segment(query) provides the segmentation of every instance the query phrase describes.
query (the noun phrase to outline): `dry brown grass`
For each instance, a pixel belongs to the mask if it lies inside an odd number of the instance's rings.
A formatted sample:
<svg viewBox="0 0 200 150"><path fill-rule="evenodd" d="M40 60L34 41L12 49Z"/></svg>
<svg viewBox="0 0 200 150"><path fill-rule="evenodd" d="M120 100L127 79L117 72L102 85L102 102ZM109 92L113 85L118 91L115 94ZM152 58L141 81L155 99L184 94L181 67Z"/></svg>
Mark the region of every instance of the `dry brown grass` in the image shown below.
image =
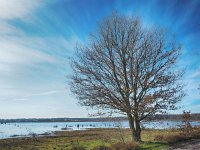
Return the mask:
<svg viewBox="0 0 200 150"><path fill-rule="evenodd" d="M195 127L191 130L193 131L189 134L192 134L190 136L193 138L200 138L200 127Z"/></svg>
<svg viewBox="0 0 200 150"><path fill-rule="evenodd" d="M184 132L177 129L178 130L175 130L169 131L163 134L164 133L157 134L153 137L155 137L154 140L155 141L159 141L171 143L174 143L190 139L199 138L200 138L200 127L193 127L195 128L191 128L189 132L187 132L187 134Z"/></svg>

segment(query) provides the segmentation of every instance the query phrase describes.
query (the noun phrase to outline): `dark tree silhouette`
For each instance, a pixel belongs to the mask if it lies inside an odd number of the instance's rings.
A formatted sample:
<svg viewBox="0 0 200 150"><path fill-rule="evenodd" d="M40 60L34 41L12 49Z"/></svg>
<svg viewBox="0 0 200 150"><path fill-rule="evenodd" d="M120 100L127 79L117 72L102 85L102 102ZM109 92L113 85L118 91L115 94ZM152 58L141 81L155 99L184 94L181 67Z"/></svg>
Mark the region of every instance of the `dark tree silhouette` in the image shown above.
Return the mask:
<svg viewBox="0 0 200 150"><path fill-rule="evenodd" d="M176 103L180 101L184 94L182 90L183 86L179 79L183 76L183 70L177 70L175 66L181 50L181 47L172 40L164 30L156 28L144 28L141 24L139 18L132 18L117 14L113 14L112 16L108 17L102 22L100 23L97 31L91 37L88 43L77 48L77 57L72 59L72 64L73 73L70 84L71 86L71 90L77 97L81 105L100 109L115 110L128 116L129 124L132 131L132 136L134 140L139 141L141 140L141 129L140 124L142 120L149 116L168 110L176 109Z"/></svg>

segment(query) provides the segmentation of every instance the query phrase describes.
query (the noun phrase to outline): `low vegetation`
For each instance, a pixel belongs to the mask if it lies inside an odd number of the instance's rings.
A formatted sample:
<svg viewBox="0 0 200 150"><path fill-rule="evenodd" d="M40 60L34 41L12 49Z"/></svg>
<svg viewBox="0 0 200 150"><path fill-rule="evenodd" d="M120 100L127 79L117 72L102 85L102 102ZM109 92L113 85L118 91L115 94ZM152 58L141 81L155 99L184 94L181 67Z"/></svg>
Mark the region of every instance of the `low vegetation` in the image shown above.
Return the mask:
<svg viewBox="0 0 200 150"><path fill-rule="evenodd" d="M83 131L63 131L55 132L55 136L38 137L24 138L20 138L6 139L0 140L0 146L1 150L135 150L139 149L146 150L144 149L153 150L165 149L172 144L178 142L185 140L189 140L193 138L200 138L200 128L196 127L191 130L190 134L186 135L179 129L152 130L149 129L143 130L141 135L143 142L139 143L137 142L133 142L131 139L130 129L122 129L122 132L119 132L118 129L91 129ZM123 136L124 141L120 138Z"/></svg>

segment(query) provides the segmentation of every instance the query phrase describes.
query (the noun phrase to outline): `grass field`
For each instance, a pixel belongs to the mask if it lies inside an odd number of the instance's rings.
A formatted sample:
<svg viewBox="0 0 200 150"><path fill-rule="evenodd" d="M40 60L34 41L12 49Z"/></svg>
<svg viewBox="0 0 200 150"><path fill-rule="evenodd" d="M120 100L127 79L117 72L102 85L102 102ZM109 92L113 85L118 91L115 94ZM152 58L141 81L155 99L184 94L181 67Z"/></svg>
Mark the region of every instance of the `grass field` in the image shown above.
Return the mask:
<svg viewBox="0 0 200 150"><path fill-rule="evenodd" d="M200 128L195 128L189 136L182 134L181 131L175 129L163 130L142 130L142 138L143 142L141 143L131 142L130 129L92 129L81 131L63 131L55 132L55 136L37 137L24 138L20 138L6 139L0 140L0 149L3 150L71 150L69 149L78 150L97 150L104 147L113 147L117 150L117 146L119 150L124 148L120 148L118 147L123 147L123 143L127 143L124 145L129 145L129 150L134 149L153 150L166 149L172 144L180 141L187 140L193 138L199 138Z"/></svg>

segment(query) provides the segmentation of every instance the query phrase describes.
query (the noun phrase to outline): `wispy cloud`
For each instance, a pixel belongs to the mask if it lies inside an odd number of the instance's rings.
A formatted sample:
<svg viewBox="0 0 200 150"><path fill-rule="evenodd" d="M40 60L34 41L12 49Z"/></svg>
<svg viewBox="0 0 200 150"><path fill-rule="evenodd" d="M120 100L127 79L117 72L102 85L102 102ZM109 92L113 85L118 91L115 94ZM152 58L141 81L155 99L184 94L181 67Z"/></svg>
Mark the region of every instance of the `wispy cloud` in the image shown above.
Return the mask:
<svg viewBox="0 0 200 150"><path fill-rule="evenodd" d="M28 95L24 95L23 97L23 95L16 97L8 97L10 98L6 97L0 97L0 101L6 101L4 100L9 101L26 101L30 99L28 98L31 98L41 96L47 96L55 94L63 93L67 93L66 92L65 90L49 90L51 91L46 91L37 93L33 93Z"/></svg>
<svg viewBox="0 0 200 150"><path fill-rule="evenodd" d="M12 23L11 22L15 20L20 20L21 22L28 23L37 18L36 13L38 9L44 7L48 1L44 0L10 0L6 1L4 0L0 0L0 99L1 103L0 107L1 111L6 111L3 113L10 112L8 114L16 113L18 112L11 112L8 108L22 107L29 102L34 100L36 104L43 99L46 101L53 95L59 94L63 95L65 89L61 82L63 82L64 74L62 74L58 71L59 65L63 66L62 53L58 51L61 49L71 49L70 44L65 39L61 39L50 37L42 37L38 36L32 37L26 34L26 31ZM22 106L17 106L19 102ZM60 88L57 90L53 89ZM6 107L8 109L3 109Z"/></svg>
<svg viewBox="0 0 200 150"><path fill-rule="evenodd" d="M191 75L191 78L200 78L200 68L196 69Z"/></svg>
<svg viewBox="0 0 200 150"><path fill-rule="evenodd" d="M32 14L34 10L41 6L41 5L43 1L41 0L0 0L0 19L10 19L19 18L21 19L28 16L28 15Z"/></svg>
<svg viewBox="0 0 200 150"><path fill-rule="evenodd" d="M53 61L53 58L52 58L46 54L31 48L27 47L23 44L19 43L19 41L22 41L27 38L23 36L23 32L19 29L18 29L14 26L9 24L8 21L9 20L17 18L23 19L31 13L42 4L42 1L40 0L29 1L25 0L11 0L7 1L3 0L0 0L0 36L1 34L0 43L0 71L6 70L10 69L11 70L15 69L9 67L15 67L15 65L31 63L35 63L43 61Z"/></svg>
<svg viewBox="0 0 200 150"><path fill-rule="evenodd" d="M53 94L67 92L64 90L50 90L52 91L47 91L39 93L36 93L25 97L39 96L42 96L49 95Z"/></svg>
<svg viewBox="0 0 200 150"><path fill-rule="evenodd" d="M5 39L0 38L0 54L1 52L0 59L0 64L17 65L27 63L39 63L43 61L46 62L55 62L54 58L46 54L35 49L31 49L31 48L25 46L18 43L16 42L18 41L12 41L14 40L7 38L8 39L3 38ZM20 39L23 40L23 39L24 38Z"/></svg>

